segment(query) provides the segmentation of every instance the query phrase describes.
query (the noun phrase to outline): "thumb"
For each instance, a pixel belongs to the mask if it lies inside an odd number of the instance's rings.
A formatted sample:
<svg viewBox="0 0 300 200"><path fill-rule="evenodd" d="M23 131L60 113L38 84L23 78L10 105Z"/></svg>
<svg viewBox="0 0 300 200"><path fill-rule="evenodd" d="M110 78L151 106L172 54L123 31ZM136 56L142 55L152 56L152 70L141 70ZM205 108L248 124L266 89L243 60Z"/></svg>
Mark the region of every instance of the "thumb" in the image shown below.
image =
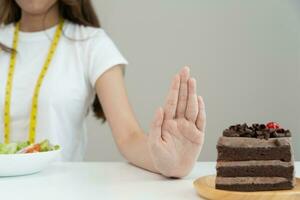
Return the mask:
<svg viewBox="0 0 300 200"><path fill-rule="evenodd" d="M150 134L150 138L151 136L154 141L158 141L162 139L161 129L164 118L164 112L162 108L160 106L155 113L155 115L151 125Z"/></svg>

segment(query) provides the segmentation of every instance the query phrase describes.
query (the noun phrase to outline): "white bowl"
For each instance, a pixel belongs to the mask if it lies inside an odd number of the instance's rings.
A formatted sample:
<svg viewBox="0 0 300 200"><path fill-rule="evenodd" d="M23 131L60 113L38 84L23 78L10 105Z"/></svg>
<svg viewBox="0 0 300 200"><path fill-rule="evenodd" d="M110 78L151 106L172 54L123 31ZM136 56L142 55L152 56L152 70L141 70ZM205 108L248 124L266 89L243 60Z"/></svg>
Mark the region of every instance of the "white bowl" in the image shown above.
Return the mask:
<svg viewBox="0 0 300 200"><path fill-rule="evenodd" d="M31 174L36 173L44 169L60 155L60 148L59 150L55 150L46 152L31 153L23 154L0 154L0 176L17 176Z"/></svg>

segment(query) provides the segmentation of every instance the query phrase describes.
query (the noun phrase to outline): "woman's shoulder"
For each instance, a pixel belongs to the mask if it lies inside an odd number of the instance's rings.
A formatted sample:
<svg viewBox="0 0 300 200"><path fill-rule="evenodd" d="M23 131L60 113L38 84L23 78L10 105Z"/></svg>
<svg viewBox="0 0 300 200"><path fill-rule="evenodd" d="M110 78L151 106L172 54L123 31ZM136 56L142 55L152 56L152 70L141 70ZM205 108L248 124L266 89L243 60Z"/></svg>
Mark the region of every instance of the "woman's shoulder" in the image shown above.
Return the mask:
<svg viewBox="0 0 300 200"><path fill-rule="evenodd" d="M72 22L68 21L66 21L65 29L65 33L67 36L68 37L77 40L85 40L89 41L94 39L97 38L106 38L108 37L106 33L102 28L98 27L84 26L85 25L76 24Z"/></svg>

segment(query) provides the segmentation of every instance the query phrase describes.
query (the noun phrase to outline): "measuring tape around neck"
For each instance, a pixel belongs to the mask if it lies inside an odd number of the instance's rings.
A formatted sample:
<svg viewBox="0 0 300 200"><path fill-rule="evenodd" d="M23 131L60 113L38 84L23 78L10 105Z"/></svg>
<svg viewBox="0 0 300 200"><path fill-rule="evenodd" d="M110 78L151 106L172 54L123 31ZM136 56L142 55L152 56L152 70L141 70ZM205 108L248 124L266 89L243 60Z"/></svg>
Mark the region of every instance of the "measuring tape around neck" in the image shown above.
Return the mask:
<svg viewBox="0 0 300 200"><path fill-rule="evenodd" d="M30 118L29 129L29 137L28 139L30 143L34 143L36 134L37 117L38 111L38 101L39 93L41 86L50 64L57 47L60 38L62 34L62 32L64 21L63 19L60 19L59 25L56 29L55 34L50 47L47 55L46 60L39 75L38 79L35 86L34 93L32 99ZM10 63L9 67L8 72L5 91L4 112L4 142L9 144L10 140L10 124L11 122L10 115L11 97L13 78L15 66L17 50L19 37L19 32L20 26L19 22L16 23L13 37L13 51L11 52Z"/></svg>

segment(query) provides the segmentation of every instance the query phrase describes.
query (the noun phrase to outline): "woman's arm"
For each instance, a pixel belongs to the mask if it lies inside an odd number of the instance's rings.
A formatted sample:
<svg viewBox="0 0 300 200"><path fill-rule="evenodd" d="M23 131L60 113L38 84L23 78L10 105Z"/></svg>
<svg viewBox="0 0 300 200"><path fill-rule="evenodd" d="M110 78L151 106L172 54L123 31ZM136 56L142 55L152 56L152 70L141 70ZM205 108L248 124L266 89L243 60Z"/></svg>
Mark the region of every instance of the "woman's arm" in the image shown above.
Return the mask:
<svg viewBox="0 0 300 200"><path fill-rule="evenodd" d="M113 136L119 150L124 157L131 163L142 168L158 173L159 172L155 169L147 147L147 136L140 127L132 109L128 99L123 76L122 66L115 66L107 71L97 80L96 85L96 90L108 122L112 131Z"/></svg>
<svg viewBox="0 0 300 200"><path fill-rule="evenodd" d="M127 96L121 66L115 66L103 74L96 82L96 88L100 101L118 147L123 156L131 163L142 168L171 177L182 177L188 174L194 165L201 150L204 138L205 120L205 113L203 101L201 97L197 97L196 90L196 81L189 77L189 68L184 68L179 74L174 77L164 108L159 108L156 113L148 135L146 135L140 127L135 117Z"/></svg>

